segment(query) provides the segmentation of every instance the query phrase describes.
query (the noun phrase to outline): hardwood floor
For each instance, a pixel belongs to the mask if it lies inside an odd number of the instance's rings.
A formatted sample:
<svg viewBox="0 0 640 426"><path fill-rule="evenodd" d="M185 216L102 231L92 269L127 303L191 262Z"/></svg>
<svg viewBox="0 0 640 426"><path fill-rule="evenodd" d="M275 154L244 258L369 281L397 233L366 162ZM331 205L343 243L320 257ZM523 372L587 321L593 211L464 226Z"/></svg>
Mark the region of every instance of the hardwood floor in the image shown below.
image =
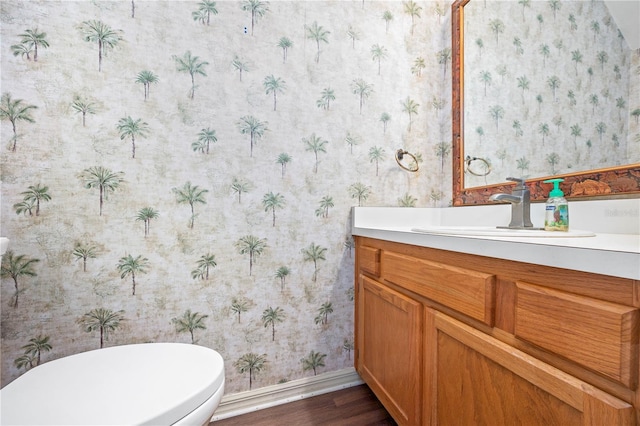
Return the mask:
<svg viewBox="0 0 640 426"><path fill-rule="evenodd" d="M342 390L300 400L274 407L210 423L210 426L262 426L285 425L292 426L323 425L352 426L381 425L396 426L395 422L369 388L365 385L360 385Z"/></svg>

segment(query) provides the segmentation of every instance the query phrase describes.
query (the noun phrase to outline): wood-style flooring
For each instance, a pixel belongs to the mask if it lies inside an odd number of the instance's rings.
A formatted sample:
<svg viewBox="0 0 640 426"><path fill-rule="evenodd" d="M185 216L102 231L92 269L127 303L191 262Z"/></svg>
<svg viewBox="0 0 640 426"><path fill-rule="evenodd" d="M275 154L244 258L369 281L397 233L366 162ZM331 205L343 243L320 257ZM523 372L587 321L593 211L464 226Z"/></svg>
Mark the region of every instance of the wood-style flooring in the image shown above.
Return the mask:
<svg viewBox="0 0 640 426"><path fill-rule="evenodd" d="M369 388L365 385L360 385L342 390L304 399L238 416L213 422L208 426L272 426L276 425L297 426L325 425L348 426L384 425L396 426L395 422Z"/></svg>

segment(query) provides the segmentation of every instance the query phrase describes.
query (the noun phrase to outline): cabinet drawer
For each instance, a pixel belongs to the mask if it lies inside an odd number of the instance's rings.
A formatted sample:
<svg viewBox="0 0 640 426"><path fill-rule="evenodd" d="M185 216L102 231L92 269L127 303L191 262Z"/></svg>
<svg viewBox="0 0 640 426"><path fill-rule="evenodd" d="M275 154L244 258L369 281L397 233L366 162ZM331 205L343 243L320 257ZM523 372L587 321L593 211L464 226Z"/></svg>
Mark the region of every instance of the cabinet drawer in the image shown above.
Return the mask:
<svg viewBox="0 0 640 426"><path fill-rule="evenodd" d="M384 251L382 255L383 278L400 286L444 305L490 326L494 324L495 298L495 275L480 272Z"/></svg>
<svg viewBox="0 0 640 426"><path fill-rule="evenodd" d="M360 246L357 251L358 261L360 269L376 276L380 276L380 256L381 250L379 249L366 246Z"/></svg>
<svg viewBox="0 0 640 426"><path fill-rule="evenodd" d="M516 282L515 335L520 338L609 377L632 389L636 388L638 383L637 370L638 361L639 309L554 290L522 282Z"/></svg>

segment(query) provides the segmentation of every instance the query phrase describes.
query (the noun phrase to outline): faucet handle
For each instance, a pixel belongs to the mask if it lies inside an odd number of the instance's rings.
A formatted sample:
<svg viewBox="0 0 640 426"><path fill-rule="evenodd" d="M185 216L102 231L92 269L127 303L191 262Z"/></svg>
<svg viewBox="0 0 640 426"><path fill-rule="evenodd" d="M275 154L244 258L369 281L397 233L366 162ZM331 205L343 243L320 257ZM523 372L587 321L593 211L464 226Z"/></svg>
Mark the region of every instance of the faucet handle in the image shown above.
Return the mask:
<svg viewBox="0 0 640 426"><path fill-rule="evenodd" d="M525 179L513 177L508 177L506 178L508 181L512 181L517 183L515 190L516 189L525 189Z"/></svg>

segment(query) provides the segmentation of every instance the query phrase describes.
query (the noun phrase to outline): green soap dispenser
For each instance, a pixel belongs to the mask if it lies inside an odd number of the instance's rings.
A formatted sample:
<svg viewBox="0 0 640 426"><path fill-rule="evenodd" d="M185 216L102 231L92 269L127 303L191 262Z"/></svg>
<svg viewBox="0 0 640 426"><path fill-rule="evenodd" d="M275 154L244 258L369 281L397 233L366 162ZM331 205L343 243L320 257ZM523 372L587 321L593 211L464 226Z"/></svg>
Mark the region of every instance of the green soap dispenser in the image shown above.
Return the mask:
<svg viewBox="0 0 640 426"><path fill-rule="evenodd" d="M548 199L546 203L544 229L547 231L563 231L565 232L569 230L569 226L568 203L562 191L559 187L559 183L564 180L559 178L557 179L551 179L543 181L546 183L553 183L555 187L551 191Z"/></svg>

